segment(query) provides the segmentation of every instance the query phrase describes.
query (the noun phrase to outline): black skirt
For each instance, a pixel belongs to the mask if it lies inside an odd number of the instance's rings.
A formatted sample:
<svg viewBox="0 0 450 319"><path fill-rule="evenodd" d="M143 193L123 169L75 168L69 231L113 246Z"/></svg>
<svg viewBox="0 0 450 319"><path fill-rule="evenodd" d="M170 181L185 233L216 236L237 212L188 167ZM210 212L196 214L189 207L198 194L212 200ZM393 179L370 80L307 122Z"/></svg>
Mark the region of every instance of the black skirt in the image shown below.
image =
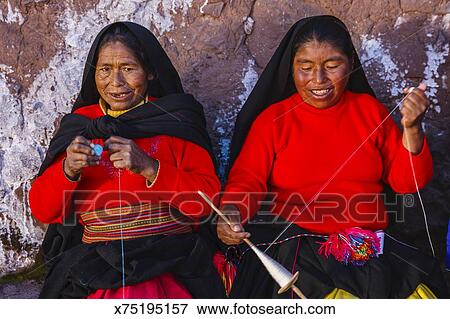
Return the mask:
<svg viewBox="0 0 450 319"><path fill-rule="evenodd" d="M40 298L84 298L98 289L116 289L122 287L122 250L120 241L112 241L107 243L85 244L79 242L82 230L81 226L69 227L54 224L48 231L44 240L43 248L49 269ZM212 262L213 251L208 243L197 233L162 236L154 236L124 241L124 257L125 285L128 286L140 283L167 272L171 273L191 294L193 298L224 298L225 294L222 282Z"/></svg>
<svg viewBox="0 0 450 319"><path fill-rule="evenodd" d="M362 266L356 266L351 264L345 265L335 260L333 256L326 257L318 253L319 245L326 240L324 236L311 234L303 230L294 224L290 226L283 236L275 244L270 247L266 253L280 263L287 269L293 273L299 271L299 278L296 284L308 298L323 298L337 288L342 289L360 298L406 298L414 292L419 284L424 283L438 298L448 298L449 293L441 270L437 260L420 252L418 249L401 242L385 233L384 252L376 258L372 258ZM240 253L237 272L232 288L230 298L295 298L291 290L282 294L278 294L278 287L254 253L244 245L239 245ZM287 226L286 222L268 223L269 219L261 218L244 227L252 235L251 239L263 252L275 238Z"/></svg>

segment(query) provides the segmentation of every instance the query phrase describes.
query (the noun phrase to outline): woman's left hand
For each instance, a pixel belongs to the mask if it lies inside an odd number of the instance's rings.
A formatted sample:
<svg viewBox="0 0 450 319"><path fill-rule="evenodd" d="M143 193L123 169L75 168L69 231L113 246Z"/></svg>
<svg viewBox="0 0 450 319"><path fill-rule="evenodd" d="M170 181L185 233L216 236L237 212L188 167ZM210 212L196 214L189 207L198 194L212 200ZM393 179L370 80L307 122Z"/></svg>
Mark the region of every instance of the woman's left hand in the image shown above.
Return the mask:
<svg viewBox="0 0 450 319"><path fill-rule="evenodd" d="M400 111L402 115L401 124L406 129L417 128L421 128L421 123L426 111L430 105L430 102L425 94L426 84L422 83L416 88L405 89L404 91L409 95L404 99L402 107Z"/></svg>
<svg viewBox="0 0 450 319"><path fill-rule="evenodd" d="M430 105L430 102L425 94L426 86L423 82L416 88L405 89L404 91L407 95L403 102L402 107L400 111L402 115L401 123L404 128L403 135L403 146L409 151L414 154L419 154L423 146L424 137L421 125L423 119L426 111Z"/></svg>
<svg viewBox="0 0 450 319"><path fill-rule="evenodd" d="M158 168L158 161L150 157L139 147L136 144L133 140L128 139L117 136L113 136L104 142L104 148L110 152L110 159L113 163L114 167L122 169L127 169L135 173L144 176L148 181L153 181L156 176Z"/></svg>

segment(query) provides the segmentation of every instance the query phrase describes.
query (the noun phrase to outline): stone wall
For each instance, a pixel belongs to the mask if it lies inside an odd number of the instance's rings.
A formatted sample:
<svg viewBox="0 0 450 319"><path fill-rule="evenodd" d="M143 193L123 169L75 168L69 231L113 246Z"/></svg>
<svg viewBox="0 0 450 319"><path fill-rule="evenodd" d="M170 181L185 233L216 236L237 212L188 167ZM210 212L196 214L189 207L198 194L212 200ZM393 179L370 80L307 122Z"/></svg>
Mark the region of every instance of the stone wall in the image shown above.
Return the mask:
<svg viewBox="0 0 450 319"><path fill-rule="evenodd" d="M400 100L402 88L424 81L430 86L428 93L433 105L425 117L424 128L428 135L435 162L435 178L423 193L437 255L442 258L444 251L446 226L450 204L450 137L449 49L450 29L450 2L446 0L417 1L413 0L384 1L286 0L275 1L263 0L131 0L127 1L107 0L0 0L0 99L2 108L0 121L0 276L28 267L32 264L44 233L44 227L31 217L27 203L27 195L31 182L37 171L56 126L62 115L68 112L79 88L84 61L91 42L102 27L114 21L131 20L146 26L156 34L180 73L185 89L196 96L205 106L210 133L213 137L216 152L223 164L226 160L235 117L284 33L298 18L319 14L332 14L342 19L350 29L371 82L380 100L392 109ZM428 249L421 211L416 209L407 216L407 226L398 233L424 249Z"/></svg>

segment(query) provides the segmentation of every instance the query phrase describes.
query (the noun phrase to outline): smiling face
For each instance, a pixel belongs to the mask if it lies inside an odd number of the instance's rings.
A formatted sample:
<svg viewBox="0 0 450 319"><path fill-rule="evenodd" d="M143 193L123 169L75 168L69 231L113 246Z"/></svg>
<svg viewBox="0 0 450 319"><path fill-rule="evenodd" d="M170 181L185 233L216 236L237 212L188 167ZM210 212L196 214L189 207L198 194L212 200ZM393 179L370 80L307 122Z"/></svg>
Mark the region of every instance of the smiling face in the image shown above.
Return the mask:
<svg viewBox="0 0 450 319"><path fill-rule="evenodd" d="M293 78L297 91L305 102L319 109L329 108L338 102L345 90L348 80L349 73L352 67L349 59L346 55L331 44L327 42L319 42L314 40L305 43L298 48L293 60Z"/></svg>
<svg viewBox="0 0 450 319"><path fill-rule="evenodd" d="M112 42L104 45L99 51L95 74L95 81L97 89L101 97L110 107L113 111L125 110L129 109L136 105L145 98L146 93L149 80L153 79L153 75L147 73L131 49L120 42Z"/></svg>

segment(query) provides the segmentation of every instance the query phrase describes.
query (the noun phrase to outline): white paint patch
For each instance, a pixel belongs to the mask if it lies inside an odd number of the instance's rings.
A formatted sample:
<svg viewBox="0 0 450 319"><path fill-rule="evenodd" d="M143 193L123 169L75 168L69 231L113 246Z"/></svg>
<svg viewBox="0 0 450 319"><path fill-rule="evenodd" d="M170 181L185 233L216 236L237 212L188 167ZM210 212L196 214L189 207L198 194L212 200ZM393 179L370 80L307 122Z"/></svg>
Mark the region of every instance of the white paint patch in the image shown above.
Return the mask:
<svg viewBox="0 0 450 319"><path fill-rule="evenodd" d="M449 30L450 28L450 13L445 15L444 14L442 21L444 29Z"/></svg>
<svg viewBox="0 0 450 319"><path fill-rule="evenodd" d="M244 70L243 75L241 82L243 84L245 91L238 96L238 97L241 103L240 108L244 104L256 83L258 79L258 74L255 70L254 68L255 64L255 60L251 59L249 59L247 68Z"/></svg>
<svg viewBox="0 0 450 319"><path fill-rule="evenodd" d="M110 0L101 0L96 7L83 14L79 14L69 8L61 15L57 25L64 37L63 47L49 62L49 66L36 76L25 97L21 98L13 95L8 88L6 75L14 71L12 67L0 64L0 104L9 106L7 112L0 112L0 195L0 236L11 239L13 233L21 245L28 248L21 251L14 250L0 242L0 276L30 266L45 232L34 224L27 204L30 181L36 174L41 163L53 133L56 120L69 112L75 97L80 88L83 67L90 46L95 36L103 27L112 22L128 20L150 27L159 35L172 29L174 25L171 14L179 12L185 15L193 1L169 0L126 1Z"/></svg>
<svg viewBox="0 0 450 319"><path fill-rule="evenodd" d="M0 21L3 22L10 24L13 23L17 23L21 26L24 22L24 18L18 9L17 7L13 9L11 4L9 0L8 0L7 5L7 12L3 13L1 9L0 12Z"/></svg>
<svg viewBox="0 0 450 319"><path fill-rule="evenodd" d="M19 251L11 248L0 241L0 275L30 266L32 263L43 235L43 231L35 226L28 211L27 198L29 187L29 179L34 176L36 167L40 160L37 150L29 144L31 137L23 132L24 122L22 111L22 102L11 94L8 88L5 75L13 70L10 66L0 65L0 104L8 107L7 111L0 113L0 120L2 124L0 130L0 236L10 244L14 233L15 240L22 246L28 248Z"/></svg>
<svg viewBox="0 0 450 319"><path fill-rule="evenodd" d="M405 17L401 16L399 16L396 20L395 24L394 25L394 29L396 29L401 25L407 22L407 19Z"/></svg>
<svg viewBox="0 0 450 319"><path fill-rule="evenodd" d="M437 82L437 80L440 76L438 72L439 66L446 62L446 58L449 54L449 43L441 44L442 45L436 44L437 45L427 44L425 48L425 52L427 57L426 65L424 71L424 81L427 85L427 95L432 102L432 106L437 113L440 113L441 108L438 101L437 96L439 85Z"/></svg>
<svg viewBox="0 0 450 319"><path fill-rule="evenodd" d="M208 4L208 0L205 0L203 4L201 6L199 11L201 11L199 12L203 14L206 12L203 11L204 7Z"/></svg>
<svg viewBox="0 0 450 319"><path fill-rule="evenodd" d="M370 38L366 35L362 35L361 58L361 62L364 68L371 66L374 67L379 77L385 81L387 89L391 96L395 97L401 95L404 87L408 84L403 79L403 75L407 74L408 70L401 71L398 67L390 53L389 49L385 47L381 39L374 37Z"/></svg>
<svg viewBox="0 0 450 319"><path fill-rule="evenodd" d="M0 72L4 73L5 74L9 74L13 72L14 71L12 67L4 64L0 64Z"/></svg>

